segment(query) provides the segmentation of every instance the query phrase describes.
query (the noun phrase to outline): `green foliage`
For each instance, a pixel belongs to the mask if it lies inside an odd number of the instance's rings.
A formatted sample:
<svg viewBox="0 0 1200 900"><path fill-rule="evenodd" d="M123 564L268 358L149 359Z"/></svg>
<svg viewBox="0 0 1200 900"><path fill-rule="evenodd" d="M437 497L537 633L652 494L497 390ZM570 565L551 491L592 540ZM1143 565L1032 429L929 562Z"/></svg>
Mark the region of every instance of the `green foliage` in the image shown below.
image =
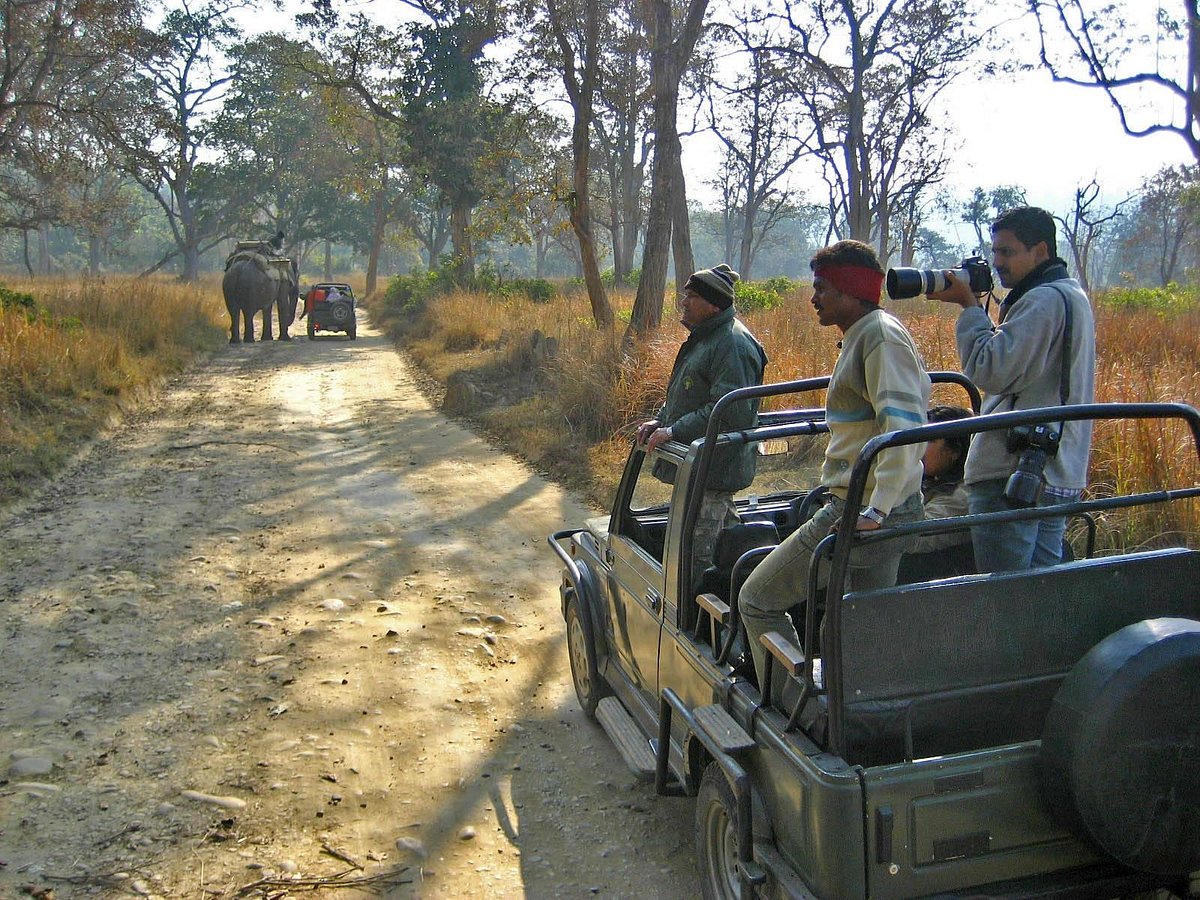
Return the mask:
<svg viewBox="0 0 1200 900"><path fill-rule="evenodd" d="M783 305L786 296L796 292L799 288L798 283L784 275L761 281L738 282L736 289L736 306L743 311L776 309Z"/></svg>
<svg viewBox="0 0 1200 900"><path fill-rule="evenodd" d="M1182 286L1175 282L1171 282L1161 287L1120 287L1108 289L1097 296L1098 303L1109 308L1128 311L1142 310L1165 314L1176 314L1194 311L1200 307L1200 293L1195 286Z"/></svg>
<svg viewBox="0 0 1200 900"><path fill-rule="evenodd" d="M420 312L431 298L449 290L449 285L438 269L428 271L416 270L408 274L394 276L389 283L383 295L383 307L391 313L412 315Z"/></svg>
<svg viewBox="0 0 1200 900"><path fill-rule="evenodd" d="M38 308L36 301L32 294L12 290L0 284L0 308L12 311L22 311L29 315L35 314Z"/></svg>
<svg viewBox="0 0 1200 900"><path fill-rule="evenodd" d="M611 268L607 268L601 274L602 282L609 288L616 286L616 280L615 271ZM630 272L626 280L626 285L635 285L640 281L641 271L641 267L635 267ZM582 284L582 278L576 278L572 279Z"/></svg>
<svg viewBox="0 0 1200 900"><path fill-rule="evenodd" d="M553 284L545 279L531 278L517 278L509 281L500 286L499 292L503 297L523 296L535 303L543 304L548 303L558 294L557 290Z"/></svg>

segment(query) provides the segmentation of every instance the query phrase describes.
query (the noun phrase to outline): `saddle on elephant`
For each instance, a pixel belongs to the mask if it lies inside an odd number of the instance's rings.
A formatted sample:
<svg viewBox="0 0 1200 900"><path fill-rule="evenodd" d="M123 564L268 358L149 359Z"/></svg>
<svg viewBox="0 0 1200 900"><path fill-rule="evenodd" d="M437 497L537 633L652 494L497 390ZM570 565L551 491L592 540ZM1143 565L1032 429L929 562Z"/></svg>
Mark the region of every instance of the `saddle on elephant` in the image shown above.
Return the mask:
<svg viewBox="0 0 1200 900"><path fill-rule="evenodd" d="M265 273L292 269L292 261L285 257L280 256L273 246L267 241L238 241L233 252L228 256L225 265L226 272L233 263L239 260L250 261Z"/></svg>

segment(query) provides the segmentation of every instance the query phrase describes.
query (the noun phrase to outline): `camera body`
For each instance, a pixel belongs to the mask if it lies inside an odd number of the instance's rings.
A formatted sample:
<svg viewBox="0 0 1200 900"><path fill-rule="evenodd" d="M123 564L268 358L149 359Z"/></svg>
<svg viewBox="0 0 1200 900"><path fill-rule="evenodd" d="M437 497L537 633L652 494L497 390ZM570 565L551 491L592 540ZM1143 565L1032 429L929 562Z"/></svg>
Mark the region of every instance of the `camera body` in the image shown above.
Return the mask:
<svg viewBox="0 0 1200 900"><path fill-rule="evenodd" d="M949 281L944 270L924 270L913 268L894 268L887 271L886 278L887 293L890 299L905 299L946 289L949 285ZM951 271L957 279L970 285L972 293L979 294L993 290L993 278L988 262L981 256L972 256L961 261L959 268Z"/></svg>
<svg viewBox="0 0 1200 900"><path fill-rule="evenodd" d="M1006 434L1006 447L1009 453L1020 453L1016 468L1005 485L1004 498L1010 506L1016 508L1028 508L1036 505L1044 487L1044 467L1048 459L1057 454L1061 437L1060 432L1045 424L1037 424L1012 427Z"/></svg>

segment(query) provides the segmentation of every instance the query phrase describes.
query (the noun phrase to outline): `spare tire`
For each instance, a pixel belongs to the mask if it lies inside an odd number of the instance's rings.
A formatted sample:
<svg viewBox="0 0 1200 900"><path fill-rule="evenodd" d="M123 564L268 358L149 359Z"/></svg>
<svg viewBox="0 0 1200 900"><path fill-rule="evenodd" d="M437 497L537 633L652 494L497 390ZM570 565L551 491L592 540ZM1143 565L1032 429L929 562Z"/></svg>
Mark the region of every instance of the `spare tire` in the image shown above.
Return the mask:
<svg viewBox="0 0 1200 900"><path fill-rule="evenodd" d="M329 311L329 319L340 326L344 326L352 317L352 312L349 304L339 302L333 304Z"/></svg>
<svg viewBox="0 0 1200 900"><path fill-rule="evenodd" d="M1051 812L1072 830L1127 867L1161 875L1184 875L1200 868L1200 622L1176 618L1158 618L1128 626L1099 642L1078 662L1058 690L1047 717L1041 748L1041 767L1044 792Z"/></svg>

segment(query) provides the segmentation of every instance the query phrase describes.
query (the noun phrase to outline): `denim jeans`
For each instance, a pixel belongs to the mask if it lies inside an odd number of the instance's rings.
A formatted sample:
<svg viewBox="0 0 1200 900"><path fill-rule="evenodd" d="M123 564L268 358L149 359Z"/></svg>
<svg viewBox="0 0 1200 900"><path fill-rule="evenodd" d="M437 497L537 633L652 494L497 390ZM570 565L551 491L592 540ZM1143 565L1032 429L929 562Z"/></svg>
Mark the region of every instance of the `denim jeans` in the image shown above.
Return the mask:
<svg viewBox="0 0 1200 900"><path fill-rule="evenodd" d="M1048 518L972 526L972 539L977 567L980 572L1010 571L1049 566L1061 562L1066 520L1062 515ZM1003 495L1007 479L994 479L968 484L968 506L971 514L1012 510ZM1053 494L1043 493L1037 506L1046 507L1077 499L1080 492L1057 491Z"/></svg>
<svg viewBox="0 0 1200 900"><path fill-rule="evenodd" d="M746 580L739 595L738 603L760 686L763 682L766 663L766 651L759 640L761 635L774 630L798 645L797 630L786 612L793 605L807 601L810 568L815 548L842 515L844 503L840 498L834 497L765 557ZM852 549L850 557L845 591L862 590L895 585L900 557L916 543L915 535ZM924 517L921 494L917 492L896 506L883 521L886 527L921 521ZM818 587L827 583L827 564L823 564L818 576Z"/></svg>

